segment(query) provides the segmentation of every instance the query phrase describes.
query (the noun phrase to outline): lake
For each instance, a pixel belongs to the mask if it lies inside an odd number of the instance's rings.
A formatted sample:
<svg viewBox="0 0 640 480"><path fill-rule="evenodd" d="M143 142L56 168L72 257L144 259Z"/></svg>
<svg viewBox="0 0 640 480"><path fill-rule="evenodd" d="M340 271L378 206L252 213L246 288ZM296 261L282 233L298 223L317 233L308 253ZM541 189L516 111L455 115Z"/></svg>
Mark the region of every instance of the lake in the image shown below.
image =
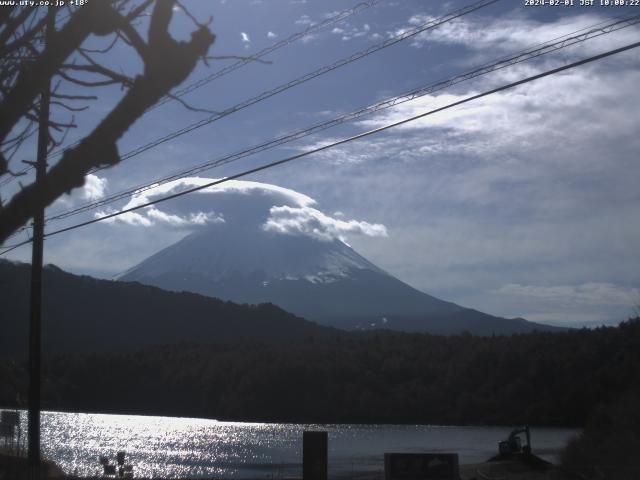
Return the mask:
<svg viewBox="0 0 640 480"><path fill-rule="evenodd" d="M329 468L331 476L349 477L355 471L383 471L383 452L458 452L461 464L481 462L496 454L498 442L507 438L511 429L507 427L483 427L408 425L314 425L226 422L202 419L147 416L42 412L42 450L45 457L53 460L67 472L85 475L99 475L102 471L97 456L109 456L114 464L116 451L127 451L127 462L133 464L135 476L253 478L277 478L301 476L302 434L304 430L328 430L329 446ZM533 452L550 461L555 461L559 452L577 429L533 428L531 432ZM22 429L26 432L26 412L21 413Z"/></svg>

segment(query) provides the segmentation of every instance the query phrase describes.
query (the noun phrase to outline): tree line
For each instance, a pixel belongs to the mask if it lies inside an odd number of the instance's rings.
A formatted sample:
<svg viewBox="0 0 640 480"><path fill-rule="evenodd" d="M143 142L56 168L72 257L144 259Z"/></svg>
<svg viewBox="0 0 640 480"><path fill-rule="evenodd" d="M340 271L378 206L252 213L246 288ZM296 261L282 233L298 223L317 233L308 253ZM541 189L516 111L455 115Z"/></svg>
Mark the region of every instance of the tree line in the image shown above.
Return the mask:
<svg viewBox="0 0 640 480"><path fill-rule="evenodd" d="M273 344L247 340L224 344L186 344L151 347L136 352L57 355L46 359L43 392L44 409L188 416L232 420L290 422L473 424L515 424L583 426L592 410L640 387L640 319L634 319L614 327L553 332L538 332L509 336L477 337L467 334L451 336L381 332L331 339L317 339L311 336L303 341ZM0 405L14 406L17 394L26 399L26 365L12 361L0 362Z"/></svg>

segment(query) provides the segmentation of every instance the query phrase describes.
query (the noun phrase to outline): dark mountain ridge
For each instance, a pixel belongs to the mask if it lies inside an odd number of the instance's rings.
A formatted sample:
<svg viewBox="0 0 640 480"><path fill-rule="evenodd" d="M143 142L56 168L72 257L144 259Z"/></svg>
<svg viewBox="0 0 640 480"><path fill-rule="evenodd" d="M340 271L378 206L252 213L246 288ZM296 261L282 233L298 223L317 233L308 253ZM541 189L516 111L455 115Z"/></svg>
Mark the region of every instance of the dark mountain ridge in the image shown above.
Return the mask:
<svg viewBox="0 0 640 480"><path fill-rule="evenodd" d="M267 341L291 341L309 338L330 338L341 334L338 330L318 325L295 316L271 304L254 305L240 305L187 292L176 293L141 284L104 280L70 274L52 265L46 265L43 274L43 345L45 353L115 351L132 350L152 345L188 342L212 343L251 338ZM28 335L30 265L0 260L0 295L2 331L0 338L1 355L22 357L26 355Z"/></svg>

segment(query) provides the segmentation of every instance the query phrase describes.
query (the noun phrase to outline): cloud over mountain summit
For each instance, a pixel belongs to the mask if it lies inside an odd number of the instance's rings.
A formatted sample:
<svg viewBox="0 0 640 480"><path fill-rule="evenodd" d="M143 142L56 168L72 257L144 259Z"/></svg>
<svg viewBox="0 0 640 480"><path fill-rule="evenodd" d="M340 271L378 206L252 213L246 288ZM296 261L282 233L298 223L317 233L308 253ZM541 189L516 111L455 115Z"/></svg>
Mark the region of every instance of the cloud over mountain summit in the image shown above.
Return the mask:
<svg viewBox="0 0 640 480"><path fill-rule="evenodd" d="M336 218L319 210L314 199L293 190L270 184L248 181L231 180L175 199L169 202L153 205L134 212L128 212L107 221L113 224L118 223L147 228L157 226L191 230L212 225L231 225L235 228L246 229L259 229L285 235L302 235L325 241L344 240L346 235L363 235L373 237L388 236L385 225L352 219ZM216 179L191 177L170 182L146 191L136 192L122 210L138 206L191 188L209 184ZM100 217L114 211L100 211L95 216Z"/></svg>

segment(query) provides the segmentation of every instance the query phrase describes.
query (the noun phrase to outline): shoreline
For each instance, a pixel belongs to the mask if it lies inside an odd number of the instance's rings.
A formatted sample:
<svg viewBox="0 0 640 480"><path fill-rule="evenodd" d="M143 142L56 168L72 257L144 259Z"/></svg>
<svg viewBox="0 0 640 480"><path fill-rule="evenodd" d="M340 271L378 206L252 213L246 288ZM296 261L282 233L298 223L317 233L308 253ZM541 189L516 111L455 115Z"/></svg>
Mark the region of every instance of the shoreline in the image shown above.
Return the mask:
<svg viewBox="0 0 640 480"><path fill-rule="evenodd" d="M445 452L458 453L461 472L469 472L464 478L480 478L476 470L491 476L499 467L484 462L498 453L498 443L505 438L509 428L498 426L477 428L458 425L441 426L412 424L392 424L391 428L378 424L330 424L326 425L264 424L237 422L223 422L187 417L179 418L150 416L138 418L120 415L75 413L44 411L50 416L50 423L44 418L43 454L53 459L69 479L99 478L103 468L97 462L99 454L112 458L118 450L126 451L137 478L215 478L229 480L277 480L299 478L302 473L302 431L327 429L330 438L329 475L337 479L384 479L383 453L388 452ZM563 445L562 438L574 434L551 427L550 432L539 432L534 443L534 453L551 462L557 462ZM144 432L155 448L151 454L141 442L131 443L129 438L121 435L123 427L127 432L134 428ZM86 448L87 435L103 445L99 448ZM187 459L174 449L190 449ZM65 431L70 436L63 446L59 441ZM268 445L257 441L257 435L269 440ZM526 480L546 477L524 477L520 471L521 478ZM89 429L78 437L79 428ZM172 436L164 438L168 431ZM182 436L197 431L194 435ZM26 414L21 415L23 422Z"/></svg>
<svg viewBox="0 0 640 480"><path fill-rule="evenodd" d="M542 461L533 454L534 462L527 462L522 457L477 463L459 464L460 480L474 480L481 479L488 480L509 478L511 480L556 480L562 468L557 465ZM132 477L141 480L261 480L267 479L288 480L303 480L299 474L289 475L282 471L268 475L226 476L203 476L169 477L156 476L150 477ZM26 457L13 455L8 452L0 451L0 474L16 480L27 478ZM338 480L384 480L385 476L384 469L356 469L349 471L333 472L329 471L329 477ZM42 464L47 473L42 478L49 479L74 480L97 480L105 477L101 475L82 476L66 473L53 460L43 459ZM300 471L303 464L296 464Z"/></svg>
<svg viewBox="0 0 640 480"><path fill-rule="evenodd" d="M184 415L173 415L163 413L133 412L124 412L80 410L50 409L41 409L41 413L68 414L95 415L131 416L197 420L202 420L220 423L243 424L249 424L285 425L289 426L300 425L345 426L354 426L358 427L371 425L394 426L407 426L442 428L513 428L517 423L423 423L407 422L403 423L393 422L341 422L307 421L285 420L287 421L273 420L243 419L224 419ZM548 429L582 430L584 425L579 426L568 424L545 424L527 423L531 428ZM13 406L9 407L0 405L0 410L17 410L22 413L27 413L27 408Z"/></svg>

